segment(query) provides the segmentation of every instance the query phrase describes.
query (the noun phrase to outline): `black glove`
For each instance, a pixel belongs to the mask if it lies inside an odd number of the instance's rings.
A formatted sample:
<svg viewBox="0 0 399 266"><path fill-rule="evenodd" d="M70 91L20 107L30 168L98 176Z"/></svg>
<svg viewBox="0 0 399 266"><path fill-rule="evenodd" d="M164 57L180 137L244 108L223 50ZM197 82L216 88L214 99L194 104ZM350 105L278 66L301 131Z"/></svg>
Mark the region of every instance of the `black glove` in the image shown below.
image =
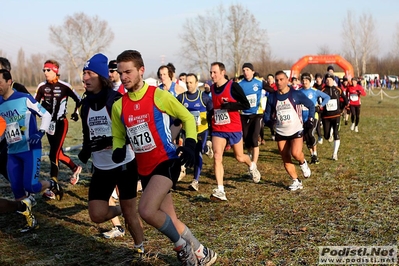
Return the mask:
<svg viewBox="0 0 399 266"><path fill-rule="evenodd" d="M195 140L190 138L186 138L185 141L184 146L181 146L177 148L176 152L180 159L181 164L184 165L184 164L189 168L194 166L195 162L195 152L196 142Z"/></svg>
<svg viewBox="0 0 399 266"><path fill-rule="evenodd" d="M87 164L88 159L91 157L91 153L90 149L83 147L81 151L79 152L78 157L82 163Z"/></svg>
<svg viewBox="0 0 399 266"><path fill-rule="evenodd" d="M175 118L173 122L174 126L178 127L182 124L182 120L181 120L177 118L176 119Z"/></svg>
<svg viewBox="0 0 399 266"><path fill-rule="evenodd" d="M305 123L305 128L312 129L314 125L314 120L311 116Z"/></svg>
<svg viewBox="0 0 399 266"><path fill-rule="evenodd" d="M112 145L112 137L98 137L91 140L88 145L90 147L90 151L92 152L102 150L108 147L111 147Z"/></svg>
<svg viewBox="0 0 399 266"><path fill-rule="evenodd" d="M120 163L124 161L126 156L126 145L125 145L121 148L117 148L113 151L112 158L113 162L116 163Z"/></svg>
<svg viewBox="0 0 399 266"><path fill-rule="evenodd" d="M77 121L79 120L79 115L75 112L71 114L71 119L76 122Z"/></svg>
<svg viewBox="0 0 399 266"><path fill-rule="evenodd" d="M224 109L229 110L231 107L231 103L230 102L224 101L221 105L221 109Z"/></svg>

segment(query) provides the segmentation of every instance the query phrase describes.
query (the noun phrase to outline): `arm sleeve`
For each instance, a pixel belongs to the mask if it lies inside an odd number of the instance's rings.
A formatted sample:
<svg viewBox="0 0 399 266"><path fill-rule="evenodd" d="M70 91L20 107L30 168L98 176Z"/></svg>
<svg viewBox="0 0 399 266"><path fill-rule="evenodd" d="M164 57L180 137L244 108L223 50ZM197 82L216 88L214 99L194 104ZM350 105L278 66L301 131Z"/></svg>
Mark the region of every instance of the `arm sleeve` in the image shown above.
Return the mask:
<svg viewBox="0 0 399 266"><path fill-rule="evenodd" d="M112 111L111 115L112 125L113 145L113 151L117 148L121 148L125 145L126 141L126 130L124 125L122 121L121 110L122 112L122 98L121 98L115 102L112 107Z"/></svg>
<svg viewBox="0 0 399 266"><path fill-rule="evenodd" d="M186 138L191 138L197 141L197 136L196 125L194 117L172 94L167 91L161 90L162 89L157 89L154 96L154 101L156 106L162 111L173 117L180 119L183 123L183 127L186 133Z"/></svg>
<svg viewBox="0 0 399 266"><path fill-rule="evenodd" d="M309 109L308 118L314 118L315 112L315 106L312 100L311 100L303 93L299 91L295 91L298 92L295 97L299 100L297 101L302 104Z"/></svg>
<svg viewBox="0 0 399 266"><path fill-rule="evenodd" d="M231 93L232 97L238 102L232 103L228 103L230 104L228 109L231 110L235 111L242 110L246 110L250 108L250 104L243 90L239 84L235 82L233 82L231 89Z"/></svg>
<svg viewBox="0 0 399 266"><path fill-rule="evenodd" d="M263 84L262 89L270 93L273 93L274 91L275 90L271 87L269 85L266 81L263 80L262 83Z"/></svg>
<svg viewBox="0 0 399 266"><path fill-rule="evenodd" d="M344 101L344 104L345 106L348 105L349 101L348 103L348 99L345 94L341 89L340 92L340 98L341 96Z"/></svg>
<svg viewBox="0 0 399 266"><path fill-rule="evenodd" d="M322 101L320 105L324 107L327 104L331 97L325 93L321 91L317 90L316 93L317 91L317 99L318 97L322 98Z"/></svg>
<svg viewBox="0 0 399 266"><path fill-rule="evenodd" d="M274 98L276 97L275 93L271 93L268 97L266 104L266 107L263 118L265 123L265 124L271 120L272 120L272 116L273 108L273 102L275 102Z"/></svg>
<svg viewBox="0 0 399 266"><path fill-rule="evenodd" d="M40 131L41 130L47 131L49 127L51 121L51 117L50 113L45 110L33 97L29 94L26 100L27 107L31 110L31 112L41 117L41 123L39 127Z"/></svg>

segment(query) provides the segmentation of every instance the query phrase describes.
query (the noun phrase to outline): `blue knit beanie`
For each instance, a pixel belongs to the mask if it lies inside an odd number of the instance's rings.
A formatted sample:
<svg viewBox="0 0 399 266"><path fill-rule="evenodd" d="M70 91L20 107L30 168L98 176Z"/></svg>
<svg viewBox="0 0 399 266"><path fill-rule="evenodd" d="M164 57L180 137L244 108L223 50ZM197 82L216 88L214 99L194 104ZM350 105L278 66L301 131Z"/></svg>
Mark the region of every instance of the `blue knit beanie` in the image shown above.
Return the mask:
<svg viewBox="0 0 399 266"><path fill-rule="evenodd" d="M108 59L106 56L100 53L99 53L97 54L96 54L85 63L83 70L89 70L94 72L100 76L101 76L107 79L109 78Z"/></svg>

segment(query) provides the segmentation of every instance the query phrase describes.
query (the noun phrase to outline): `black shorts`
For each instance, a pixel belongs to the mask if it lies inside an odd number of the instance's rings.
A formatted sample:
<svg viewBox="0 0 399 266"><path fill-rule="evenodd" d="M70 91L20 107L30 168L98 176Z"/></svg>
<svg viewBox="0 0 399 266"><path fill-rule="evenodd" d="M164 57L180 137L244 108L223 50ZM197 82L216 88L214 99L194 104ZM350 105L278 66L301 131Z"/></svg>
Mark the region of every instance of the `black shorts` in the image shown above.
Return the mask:
<svg viewBox="0 0 399 266"><path fill-rule="evenodd" d="M291 140L298 138L303 138L303 130L301 130L290 136L285 136L279 135L277 132L275 136L275 141L281 141L286 140L284 141Z"/></svg>
<svg viewBox="0 0 399 266"><path fill-rule="evenodd" d="M262 126L263 119L263 115L261 114L256 114L252 115L241 115L241 119L243 134L243 140L246 148L249 148L258 147L258 137L259 137Z"/></svg>
<svg viewBox="0 0 399 266"><path fill-rule="evenodd" d="M173 184L173 189L176 189L176 185L181 169L180 159L171 159L162 162L158 164L151 174L146 176L141 176L140 174L140 178L143 190L144 191L152 176L157 175L165 176L171 180L172 180Z"/></svg>
<svg viewBox="0 0 399 266"><path fill-rule="evenodd" d="M108 202L111 195L115 187L118 186L119 194L119 198L122 200L127 200L135 198L137 195L137 184L138 180L137 163L135 159L130 162L124 165L108 170L102 170L95 167L94 168L89 189L89 200L103 200Z"/></svg>

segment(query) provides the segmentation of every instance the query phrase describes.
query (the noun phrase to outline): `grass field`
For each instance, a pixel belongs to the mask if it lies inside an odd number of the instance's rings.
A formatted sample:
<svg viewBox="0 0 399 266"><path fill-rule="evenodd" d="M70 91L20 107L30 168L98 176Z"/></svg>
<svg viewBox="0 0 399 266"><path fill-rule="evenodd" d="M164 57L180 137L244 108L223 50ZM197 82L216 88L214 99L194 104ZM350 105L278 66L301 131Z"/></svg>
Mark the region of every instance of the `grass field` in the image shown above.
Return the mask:
<svg viewBox="0 0 399 266"><path fill-rule="evenodd" d="M358 133L349 130L350 125L340 127L341 144L338 161L331 161L332 143L325 141L318 149L321 164L311 165L312 177L303 181L305 189L293 192L287 190L290 180L284 169L275 143L270 140L269 130L265 130L268 141L261 148L259 168L263 176L259 185L246 178L247 170L245 166L237 164L231 151L225 152L225 188L229 201L220 203L210 201L209 196L216 183L214 179L211 160L204 156L204 167L200 182L200 192L187 191L192 175L188 171L188 176L179 183L177 190L173 192L177 213L203 243L216 251L220 255L216 265L318 265L318 246L354 245L359 246L377 245L381 246L398 245L399 163L398 155L399 145L399 98L393 99L368 96L362 98L361 120ZM142 262L137 262L132 251L133 243L130 237L108 240L101 237L100 233L111 228L111 222L97 225L90 221L87 208L87 194L90 178L87 169L81 176L81 180L75 187L68 183L70 172L62 165L60 180L67 193L61 202L43 200L38 194L34 212L39 220L40 228L32 233L20 234L17 230L25 224L23 216L14 213L0 216L0 265L178 265L171 243L156 230L144 223L146 255ZM71 122L65 147L79 144L81 140L80 123ZM49 178L49 161L43 157L42 178ZM12 197L10 187L0 188L0 197ZM399 91L387 91L387 95L399 97ZM71 151L70 156L77 161L77 151ZM45 152L48 147L44 145Z"/></svg>

